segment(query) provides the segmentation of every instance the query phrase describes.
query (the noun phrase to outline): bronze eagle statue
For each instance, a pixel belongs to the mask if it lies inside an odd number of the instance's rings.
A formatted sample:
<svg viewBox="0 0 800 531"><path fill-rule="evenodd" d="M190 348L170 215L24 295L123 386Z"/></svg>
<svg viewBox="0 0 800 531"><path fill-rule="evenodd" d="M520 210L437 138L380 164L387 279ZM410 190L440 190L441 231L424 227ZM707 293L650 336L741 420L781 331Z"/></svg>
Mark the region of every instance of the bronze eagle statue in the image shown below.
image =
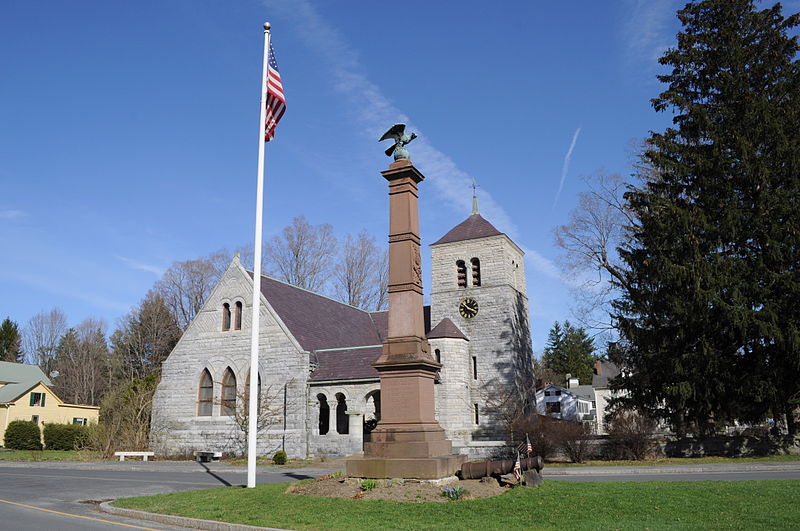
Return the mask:
<svg viewBox="0 0 800 531"><path fill-rule="evenodd" d="M408 150L403 147L417 137L416 133L412 132L409 136L405 132L406 124L399 123L392 126L387 132L383 134L379 141L383 141L387 139L394 139L394 144L385 151L386 156L393 156L395 161L402 159L406 159L410 160L410 156Z"/></svg>

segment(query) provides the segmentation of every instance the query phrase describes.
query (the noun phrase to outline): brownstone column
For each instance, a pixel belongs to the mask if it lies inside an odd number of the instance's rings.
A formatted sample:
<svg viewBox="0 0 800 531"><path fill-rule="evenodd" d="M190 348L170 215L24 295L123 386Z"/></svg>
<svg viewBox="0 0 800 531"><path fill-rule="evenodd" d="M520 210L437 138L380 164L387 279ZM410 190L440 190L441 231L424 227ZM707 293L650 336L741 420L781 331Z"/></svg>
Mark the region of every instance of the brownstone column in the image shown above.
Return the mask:
<svg viewBox="0 0 800 531"><path fill-rule="evenodd" d="M402 159L393 163L382 174L389 183L390 213L389 246L389 290L388 337L384 342L382 354L373 365L380 374L381 396L381 420L371 434L371 441L364 444L364 457L347 461L347 471L350 476L358 477L439 478L455 474L465 457L452 454L452 445L435 418L434 375L442 365L433 360L425 335L423 310L417 185L425 178L408 160Z"/></svg>

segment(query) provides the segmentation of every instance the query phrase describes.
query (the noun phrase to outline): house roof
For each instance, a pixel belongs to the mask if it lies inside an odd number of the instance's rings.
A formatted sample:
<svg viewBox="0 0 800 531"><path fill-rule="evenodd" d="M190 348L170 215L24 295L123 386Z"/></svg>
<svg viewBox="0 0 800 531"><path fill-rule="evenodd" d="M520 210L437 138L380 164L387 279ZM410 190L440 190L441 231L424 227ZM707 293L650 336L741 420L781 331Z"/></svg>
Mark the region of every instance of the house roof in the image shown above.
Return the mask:
<svg viewBox="0 0 800 531"><path fill-rule="evenodd" d="M445 317L427 334L427 339L450 338L460 339L469 340L463 333L449 318Z"/></svg>
<svg viewBox="0 0 800 531"><path fill-rule="evenodd" d="M598 361L595 371L592 378L592 387L597 388L609 388L609 381L619 375L621 371L617 365L611 362L602 362Z"/></svg>
<svg viewBox="0 0 800 531"><path fill-rule="evenodd" d="M594 391L591 385L581 385L571 388L567 388L554 384L550 384L536 392L542 392L548 389L554 388L561 391L562 394L567 393L579 398L590 402L595 400L594 395Z"/></svg>
<svg viewBox="0 0 800 531"><path fill-rule="evenodd" d="M22 395L40 382L48 386L52 386L52 382L42 371L38 366L9 362L0 362L0 381L6 384L0 387L0 403L7 403L15 401Z"/></svg>
<svg viewBox="0 0 800 531"><path fill-rule="evenodd" d="M369 312L269 277L261 275L261 291L303 350L314 353L317 367L310 377L310 381L347 380L380 377L371 364L380 356L383 341L388 335L388 311ZM430 309L427 305L424 309L425 331L430 329ZM252 279L254 273L248 272Z"/></svg>
<svg viewBox="0 0 800 531"><path fill-rule="evenodd" d="M432 244L433 245L462 241L498 235L503 235L503 233L496 229L491 223L486 220L479 214L473 214L452 229L437 241Z"/></svg>

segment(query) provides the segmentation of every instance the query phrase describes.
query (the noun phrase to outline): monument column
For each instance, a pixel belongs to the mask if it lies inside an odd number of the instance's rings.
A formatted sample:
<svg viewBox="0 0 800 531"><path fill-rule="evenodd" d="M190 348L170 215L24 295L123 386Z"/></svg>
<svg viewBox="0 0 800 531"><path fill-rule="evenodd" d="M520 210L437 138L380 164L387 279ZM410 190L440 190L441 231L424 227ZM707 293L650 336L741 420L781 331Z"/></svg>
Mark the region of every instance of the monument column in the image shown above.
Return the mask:
<svg viewBox="0 0 800 531"><path fill-rule="evenodd" d="M347 460L347 474L354 477L435 479L453 475L460 467L466 456L452 455L452 444L435 418L434 377L441 365L432 358L425 334L423 307L417 185L425 178L412 164L403 145L414 138L404 135L404 125L398 123L383 138L400 128L394 149L395 161L382 174L389 184L390 217L389 230L389 290L388 335L383 344L382 354L373 364L380 376L381 419L371 434L371 441L364 443L364 457Z"/></svg>

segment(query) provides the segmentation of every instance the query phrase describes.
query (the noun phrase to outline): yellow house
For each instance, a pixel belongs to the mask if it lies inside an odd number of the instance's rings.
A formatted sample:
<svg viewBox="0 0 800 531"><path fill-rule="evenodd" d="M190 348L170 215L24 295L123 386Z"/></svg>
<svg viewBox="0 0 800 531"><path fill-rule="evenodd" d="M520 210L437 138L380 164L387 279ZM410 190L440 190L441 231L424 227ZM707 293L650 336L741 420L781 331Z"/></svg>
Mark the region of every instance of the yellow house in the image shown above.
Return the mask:
<svg viewBox="0 0 800 531"><path fill-rule="evenodd" d="M51 389L52 383L38 366L7 362L0 362L0 445L2 445L7 425L14 420L34 421L43 429L44 425L49 423L72 424L80 424L97 423L99 416L99 406L66 404Z"/></svg>

